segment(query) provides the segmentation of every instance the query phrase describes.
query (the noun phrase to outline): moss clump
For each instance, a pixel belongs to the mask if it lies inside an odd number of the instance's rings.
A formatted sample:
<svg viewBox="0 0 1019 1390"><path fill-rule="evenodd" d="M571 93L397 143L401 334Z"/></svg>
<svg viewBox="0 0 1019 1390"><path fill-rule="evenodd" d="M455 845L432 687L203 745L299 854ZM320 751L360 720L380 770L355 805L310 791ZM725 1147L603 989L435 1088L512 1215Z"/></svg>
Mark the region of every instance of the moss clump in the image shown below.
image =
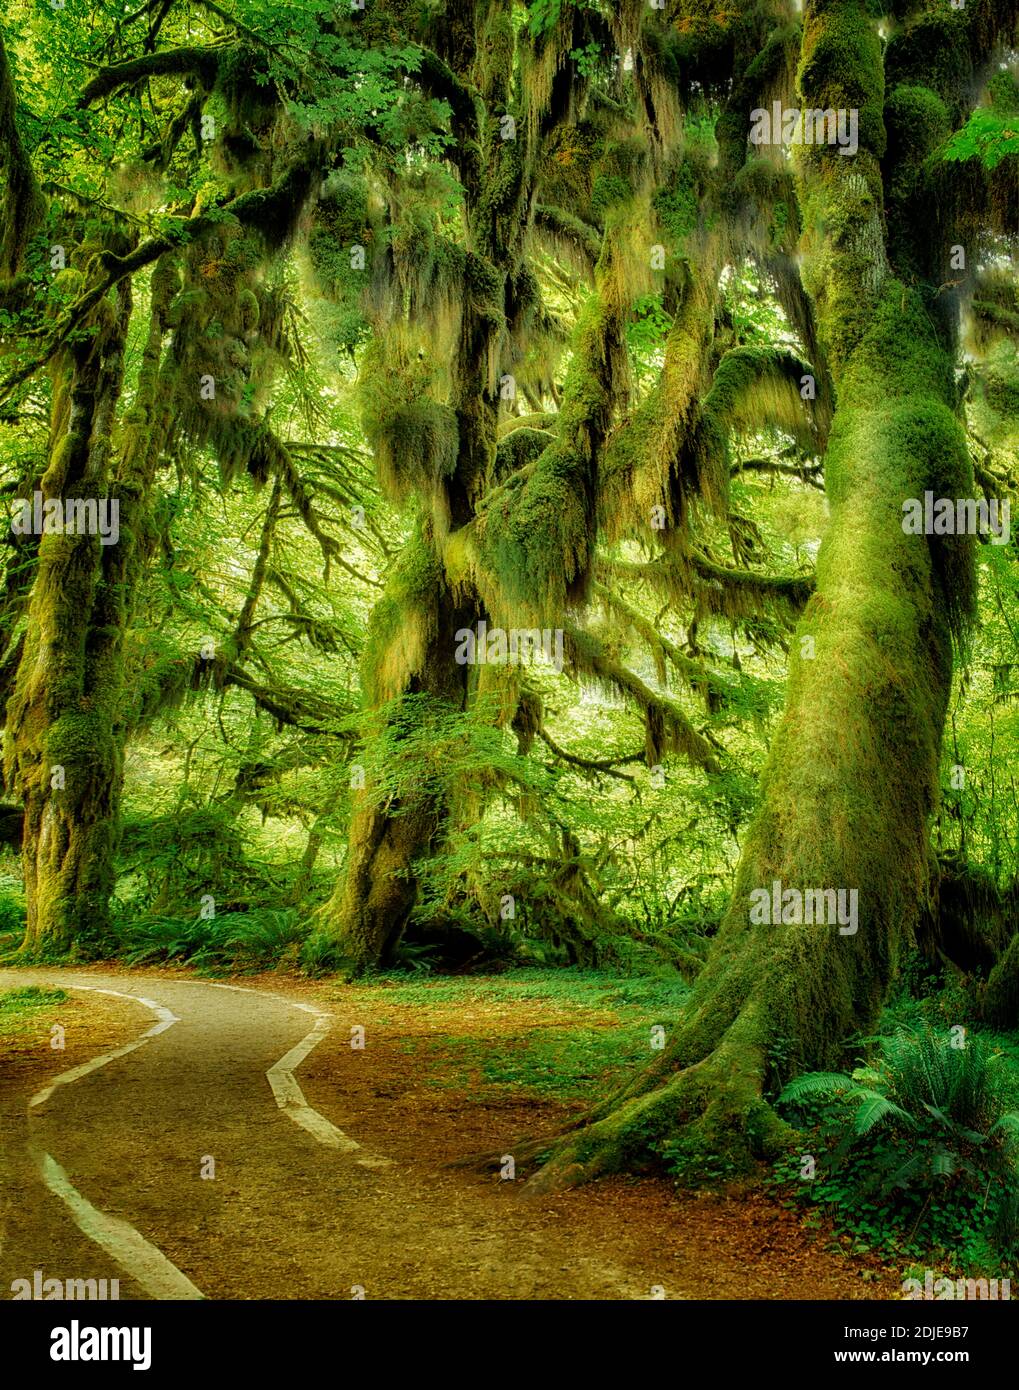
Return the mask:
<svg viewBox="0 0 1019 1390"><path fill-rule="evenodd" d="M885 74L879 37L860 0L820 0L811 9L804 26L798 84L804 102L812 108L858 111L858 135L860 148L879 158L884 154L886 139L883 112ZM839 158L825 147L815 147L813 154L820 158Z"/></svg>
<svg viewBox="0 0 1019 1390"><path fill-rule="evenodd" d="M453 475L458 461L459 429L455 411L432 397L435 366L421 357L411 358L373 343L366 351L362 367L361 403L363 428L373 450L380 483L395 501L403 502L415 491L428 499L438 496L441 483Z"/></svg>
<svg viewBox="0 0 1019 1390"><path fill-rule="evenodd" d="M972 64L966 16L962 11L952 11L946 7L935 12L919 15L891 37L885 57L886 78L890 88L900 85L928 88L936 93L952 112L953 122L961 113L960 99L972 80Z"/></svg>
<svg viewBox="0 0 1019 1390"><path fill-rule="evenodd" d="M600 174L595 178L591 196L590 211L600 222L614 205L628 202L632 198L634 190L629 181L618 175Z"/></svg>
<svg viewBox="0 0 1019 1390"><path fill-rule="evenodd" d="M939 262L943 255L942 236L930 232L948 220L938 206L945 196L938 189L938 168L932 157L951 131L951 116L943 99L929 87L901 84L890 90L885 110L889 144L883 166L889 233L889 256L899 273L913 279L930 278L935 284L941 279Z"/></svg>
<svg viewBox="0 0 1019 1390"><path fill-rule="evenodd" d="M887 166L898 174L914 171L947 136L951 129L949 111L943 99L929 87L901 84L890 90L885 109L888 144L886 158Z"/></svg>
<svg viewBox="0 0 1019 1390"><path fill-rule="evenodd" d="M347 171L334 171L322 186L307 246L310 261L318 286L337 311L330 320L330 337L340 352L352 352L365 337L368 326L365 318L364 301L372 273L376 243L376 230L369 224L367 182L360 176ZM357 246L364 250L364 268L358 268Z"/></svg>
<svg viewBox="0 0 1019 1390"><path fill-rule="evenodd" d="M524 427L513 430L498 441L496 453L495 482L507 481L512 475L517 475L517 486L524 481L519 471L535 462L554 437L548 430Z"/></svg>

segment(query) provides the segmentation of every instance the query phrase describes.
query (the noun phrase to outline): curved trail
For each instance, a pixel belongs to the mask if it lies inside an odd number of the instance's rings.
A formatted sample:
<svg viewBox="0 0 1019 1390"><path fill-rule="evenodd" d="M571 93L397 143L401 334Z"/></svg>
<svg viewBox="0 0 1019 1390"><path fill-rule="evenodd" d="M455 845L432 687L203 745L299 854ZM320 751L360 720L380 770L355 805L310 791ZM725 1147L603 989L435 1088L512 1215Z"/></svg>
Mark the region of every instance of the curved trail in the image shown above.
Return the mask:
<svg viewBox="0 0 1019 1390"><path fill-rule="evenodd" d="M32 983L129 997L139 1016L134 1040L68 1070L25 1099L24 1144L7 1141L0 1232L0 1299L12 1281L39 1268L60 1278L119 1278L121 1298L301 1298L402 1297L476 1298L569 1297L563 1252L550 1248L550 1232L537 1209L514 1219L507 1205L456 1187L432 1170L367 1152L343 1127L342 1096L334 1088L307 1101L295 1072L329 1031L330 1017L318 1008L257 989L136 974L119 975L43 968L0 971L0 989ZM590 1254L570 1248L588 1297L645 1298L654 1273L624 1268L592 1237Z"/></svg>
<svg viewBox="0 0 1019 1390"><path fill-rule="evenodd" d="M29 1150L48 1189L65 1203L79 1229L117 1262L152 1298L191 1299L203 1297L202 1292L152 1244L125 1221L98 1210L76 1189L64 1168L30 1136ZM329 1032L329 1016L306 1004L282 1000L290 1007L311 1014L315 1020L314 1029L265 1073L277 1104L285 1115L321 1142L344 1153L358 1152L361 1146L308 1104L293 1071ZM47 1103L59 1086L68 1085L137 1050L182 1020L167 1008L147 998L117 990L73 982L75 990L100 993L132 1001L154 1012L158 1021L137 1039L59 1074L29 1099L30 1112ZM202 988L221 988L257 996L260 992L239 987L200 982L181 982ZM356 1161L368 1166L383 1166L388 1160L363 1157Z"/></svg>
<svg viewBox="0 0 1019 1390"><path fill-rule="evenodd" d="M137 1135L144 1132L144 1119L136 1126L138 1078L125 1082L125 1068L117 1064L185 1020L192 1024L181 1047L171 1050L180 1060L176 1072L177 1089L200 1090L225 1102L218 1126L205 1130L210 1139L229 1118L234 1066L252 1053L253 1075L264 1060L263 1048L280 1032L285 1010L299 1027L298 1010L313 1017L314 1027L261 1073L280 1112L322 1144L343 1154L361 1153L356 1162L367 1167L386 1167L388 1160L363 1153L359 1144L308 1103L293 1072L329 1031L330 1016L313 1006L241 987L208 982L159 980L144 987L167 1002L161 1003L140 994L137 977L100 977L59 970L0 972L0 985L38 983L127 999L156 1015L156 1022L134 1039L57 1075L29 1099L30 1124L27 1151L47 1189L63 1202L78 1229L112 1258L144 1295L157 1298L202 1298L204 1293L128 1220L105 1210L77 1187L66 1168L49 1150L75 1149L75 1136L67 1131L79 1129L93 1137L112 1130L111 1141L100 1145L109 1160L105 1167L108 1182L87 1186L111 1188L119 1198L118 1170L137 1172L136 1164L117 1161L118 1137L126 1154L137 1153ZM150 1084L161 1096L152 1109L163 1111L172 1099L165 1086L166 1052L152 1061ZM200 1182L216 1182L216 1143L196 1144L205 1151L193 1163ZM66 1089L96 1075L102 1069L110 1069L107 1086L88 1087L67 1106L58 1104L71 1096ZM203 992L226 991L243 999L221 1001L211 1010L199 1003ZM231 1077L231 1085L221 1087L209 1070ZM157 1159L166 1139L165 1131L151 1156ZM125 1120L135 1133L133 1144L124 1131ZM206 1060L210 1050L218 1059L211 1070ZM210 1033L221 1046L209 1049ZM96 1177L94 1162L83 1166ZM83 1165L69 1164L76 1173Z"/></svg>

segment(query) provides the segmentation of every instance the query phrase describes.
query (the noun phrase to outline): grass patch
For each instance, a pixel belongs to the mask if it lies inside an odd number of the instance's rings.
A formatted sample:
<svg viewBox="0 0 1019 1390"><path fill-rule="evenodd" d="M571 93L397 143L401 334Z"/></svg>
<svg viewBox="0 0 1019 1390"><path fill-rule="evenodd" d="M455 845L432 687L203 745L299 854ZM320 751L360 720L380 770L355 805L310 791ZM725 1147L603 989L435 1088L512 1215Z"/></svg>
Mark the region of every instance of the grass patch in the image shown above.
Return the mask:
<svg viewBox="0 0 1019 1390"><path fill-rule="evenodd" d="M400 1028L402 1011L431 1014L439 1027L432 1036L407 1038L401 1050L422 1057L428 1084L446 1089L525 1099L587 1100L653 1058L652 1029L660 1026L665 1034L673 1024L688 986L673 972L656 977L626 976L595 970L521 967L488 977L437 978L377 977L362 988L380 1004L396 1006L385 1023ZM506 1021L521 1004L547 1005L547 1022L530 1008L523 1033L506 1030ZM477 1025L472 1033L464 1030L468 1014ZM451 1019L455 1032L441 1029Z"/></svg>
<svg viewBox="0 0 1019 1390"><path fill-rule="evenodd" d="M481 1039L472 1036L448 1035L426 1041L424 1050L443 1054L430 1065L426 1078L429 1084L456 1090L483 1090L493 1093L510 1093L522 1097L566 1100L591 1098L594 1088L608 1084L615 1076L650 1060L649 1027L644 1023L616 1028L566 1030L559 1028L532 1030L527 1039ZM417 1052L423 1045L418 1041L405 1045L406 1052Z"/></svg>
<svg viewBox="0 0 1019 1390"><path fill-rule="evenodd" d="M0 1035L9 1036L24 1031L34 1014L41 1010L61 1005L67 1001L69 995L62 989L47 989L36 986L24 986L0 993Z"/></svg>
<svg viewBox="0 0 1019 1390"><path fill-rule="evenodd" d="M639 1009L643 1017L650 1013L661 1015L652 1020L671 1024L690 988L677 973L646 976L625 976L597 970L529 967L520 967L489 976L423 978L394 973L375 977L369 986L383 992L384 1002L412 1006L444 1005L452 1003L512 1003L522 1001L547 1002L578 1010Z"/></svg>

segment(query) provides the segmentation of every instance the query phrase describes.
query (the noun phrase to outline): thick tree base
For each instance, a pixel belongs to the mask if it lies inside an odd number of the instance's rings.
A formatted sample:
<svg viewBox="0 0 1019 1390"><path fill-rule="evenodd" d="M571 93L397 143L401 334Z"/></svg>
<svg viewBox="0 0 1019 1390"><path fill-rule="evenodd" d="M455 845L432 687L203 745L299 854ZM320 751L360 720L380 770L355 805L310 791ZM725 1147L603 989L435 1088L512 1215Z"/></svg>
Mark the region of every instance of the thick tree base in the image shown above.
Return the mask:
<svg viewBox="0 0 1019 1390"><path fill-rule="evenodd" d="M703 1061L665 1077L654 1078L643 1093L621 1097L616 1104L553 1141L530 1146L524 1157L548 1155L542 1167L527 1181L527 1192L538 1194L581 1184L610 1173L649 1171L662 1166L667 1150L670 1169L681 1168L685 1182L692 1187L716 1180L720 1173L735 1176L754 1172L760 1165L787 1150L796 1133L777 1116L762 1094L759 1079L746 1066L734 1067L724 1046Z"/></svg>

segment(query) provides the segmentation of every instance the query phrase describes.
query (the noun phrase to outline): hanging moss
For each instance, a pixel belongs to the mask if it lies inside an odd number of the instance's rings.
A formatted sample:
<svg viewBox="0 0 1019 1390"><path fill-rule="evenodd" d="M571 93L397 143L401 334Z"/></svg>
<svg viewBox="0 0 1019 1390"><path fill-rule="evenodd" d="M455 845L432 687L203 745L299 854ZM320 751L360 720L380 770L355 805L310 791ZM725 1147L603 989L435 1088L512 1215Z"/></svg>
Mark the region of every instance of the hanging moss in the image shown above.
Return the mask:
<svg viewBox="0 0 1019 1390"><path fill-rule="evenodd" d="M458 461L459 435L456 413L429 395L435 366L423 357L402 361L382 344L372 343L366 351L363 362L360 395L364 431L372 447L380 482L391 498L402 503L416 490L428 499L434 496L441 483L453 476Z"/></svg>
<svg viewBox="0 0 1019 1390"><path fill-rule="evenodd" d="M716 431L728 465L727 437L730 432L753 433L770 426L790 434L807 453L815 452L816 438L801 392L802 377L812 374L812 367L789 351L749 347L733 348L723 356L712 378L711 387L702 404L701 427L709 432Z"/></svg>
<svg viewBox="0 0 1019 1390"><path fill-rule="evenodd" d="M378 707L395 698L406 689L412 677L422 671L428 646L437 626L437 607L442 588L442 572L427 531L419 525L402 550L384 593L373 609L362 662L362 687L368 708Z"/></svg>
<svg viewBox="0 0 1019 1390"><path fill-rule="evenodd" d="M586 591L595 539L594 507L597 454L612 417L613 390L621 386L625 369L618 316L595 293L589 297L579 321L556 434L518 489L504 493L487 505L479 533L481 568L498 578L498 594L490 597L502 611L518 606L542 625L546 619L557 623L566 609L580 601Z"/></svg>
<svg viewBox="0 0 1019 1390"><path fill-rule="evenodd" d="M729 488L724 448L712 448L705 434L697 435L700 393L707 387L706 353L713 334L719 248L715 248L696 269L685 267L683 294L666 342L664 366L658 383L611 437L607 448L600 502L602 522L612 539L632 529L645 534L655 508L661 508L666 529L682 533L688 525L690 505L696 498L709 507L724 508Z"/></svg>
<svg viewBox="0 0 1019 1390"><path fill-rule="evenodd" d="M241 187L251 189L270 181L273 131L282 114L279 92L266 69L266 54L262 50L241 43L229 45L219 56L214 92L225 110L225 117L213 147L213 162L217 171L235 179Z"/></svg>
<svg viewBox="0 0 1019 1390"><path fill-rule="evenodd" d="M794 252L800 230L800 214L789 171L762 157L752 157L742 165L732 185L732 201L742 221L752 219L749 240L765 254L780 252L788 254Z"/></svg>
<svg viewBox="0 0 1019 1390"><path fill-rule="evenodd" d="M235 218L225 218L189 246L182 257L183 284L167 310L167 323L173 328L172 373L176 429L215 452L225 481L247 468L263 482L260 425L277 372L290 356L291 347L286 326L287 296L281 288L265 280L267 253L258 234L245 229Z"/></svg>
<svg viewBox="0 0 1019 1390"><path fill-rule="evenodd" d="M622 695L642 713L645 725L645 755L649 768L660 764L668 754L677 754L711 774L718 774L719 763L716 751L710 740L697 731L683 709L673 700L654 691L633 672L618 662L591 632L565 624L566 654L570 667L577 673L594 679L602 688Z"/></svg>

